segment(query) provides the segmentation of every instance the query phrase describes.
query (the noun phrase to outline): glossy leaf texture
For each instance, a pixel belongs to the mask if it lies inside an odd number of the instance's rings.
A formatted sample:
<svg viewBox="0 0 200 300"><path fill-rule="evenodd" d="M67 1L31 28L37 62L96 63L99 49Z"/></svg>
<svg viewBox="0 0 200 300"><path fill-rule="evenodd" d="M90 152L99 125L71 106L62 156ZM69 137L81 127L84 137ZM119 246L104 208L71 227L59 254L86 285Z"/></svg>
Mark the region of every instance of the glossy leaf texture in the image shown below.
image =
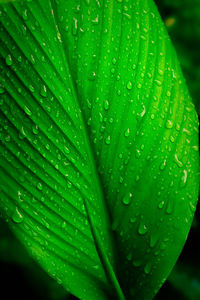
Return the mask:
<svg viewBox="0 0 200 300"><path fill-rule="evenodd" d="M1 21L0 65L1 71L1 131L0 208L11 229L45 270L71 293L81 299L152 299L171 271L181 251L190 228L197 200L198 188L198 120L181 72L176 55L157 10L152 0L102 1L29 0L0 5Z"/></svg>

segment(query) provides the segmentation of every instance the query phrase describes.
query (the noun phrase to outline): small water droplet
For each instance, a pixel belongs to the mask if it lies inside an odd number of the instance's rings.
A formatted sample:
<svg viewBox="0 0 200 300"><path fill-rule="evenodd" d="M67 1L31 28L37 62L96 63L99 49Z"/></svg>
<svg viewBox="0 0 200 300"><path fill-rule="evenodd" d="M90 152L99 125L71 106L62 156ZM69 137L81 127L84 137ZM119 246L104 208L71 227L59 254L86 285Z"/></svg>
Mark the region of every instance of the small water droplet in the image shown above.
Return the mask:
<svg viewBox="0 0 200 300"><path fill-rule="evenodd" d="M127 193L123 199L122 197L122 203L125 205L129 205L131 203L133 195L131 194L133 193Z"/></svg>
<svg viewBox="0 0 200 300"><path fill-rule="evenodd" d="M26 106L24 106L24 110L27 115L31 116L32 114L31 110Z"/></svg>
<svg viewBox="0 0 200 300"><path fill-rule="evenodd" d="M34 134L38 134L38 130L39 130L37 125L36 125L32 127L32 131Z"/></svg>
<svg viewBox="0 0 200 300"><path fill-rule="evenodd" d="M145 266L144 268L144 272L147 276L149 274L152 268L152 262L148 262Z"/></svg>
<svg viewBox="0 0 200 300"><path fill-rule="evenodd" d="M162 201L158 204L158 208L161 209L162 209L164 205L164 201Z"/></svg>
<svg viewBox="0 0 200 300"><path fill-rule="evenodd" d="M12 57L9 53L9 55L7 55L6 60L6 64L9 66L11 66L13 63Z"/></svg>
<svg viewBox="0 0 200 300"><path fill-rule="evenodd" d="M186 185L188 173L187 174L187 170L183 170L183 174L181 178L180 185L180 187L184 187Z"/></svg>
<svg viewBox="0 0 200 300"><path fill-rule="evenodd" d="M137 69L136 68L136 64L133 64L132 67L133 70Z"/></svg>
<svg viewBox="0 0 200 300"><path fill-rule="evenodd" d="M169 91L168 90L166 94L168 98L169 97L171 96L171 92Z"/></svg>
<svg viewBox="0 0 200 300"><path fill-rule="evenodd" d="M140 150L137 149L135 155L135 156L138 160L141 156L141 154Z"/></svg>
<svg viewBox="0 0 200 300"><path fill-rule="evenodd" d="M161 163L159 168L161 169L159 170L164 170L166 167L166 159Z"/></svg>
<svg viewBox="0 0 200 300"><path fill-rule="evenodd" d="M109 104L108 100L105 100L104 103L104 109L107 110L109 109Z"/></svg>
<svg viewBox="0 0 200 300"><path fill-rule="evenodd" d="M159 85L159 88L162 84L161 81L157 80L154 80L158 87Z"/></svg>
<svg viewBox="0 0 200 300"><path fill-rule="evenodd" d="M45 98L46 96L47 98L47 89L45 85L42 85L40 91L40 95Z"/></svg>
<svg viewBox="0 0 200 300"><path fill-rule="evenodd" d="M63 220L61 227L64 229L66 227L67 223L64 221Z"/></svg>
<svg viewBox="0 0 200 300"><path fill-rule="evenodd" d="M179 131L180 131L180 124L178 122L176 125L176 130Z"/></svg>
<svg viewBox="0 0 200 300"><path fill-rule="evenodd" d="M144 223L144 222L142 219L141 221L138 228L138 233L141 235L145 235L147 233L148 229Z"/></svg>
<svg viewBox="0 0 200 300"><path fill-rule="evenodd" d="M35 88L31 85L29 85L29 89L33 94L35 92Z"/></svg>
<svg viewBox="0 0 200 300"><path fill-rule="evenodd" d="M42 184L39 182L37 185L37 189L41 191L42 189Z"/></svg>
<svg viewBox="0 0 200 300"><path fill-rule="evenodd" d="M96 77L96 73L93 71L91 71L88 76L88 80L91 81L95 81Z"/></svg>
<svg viewBox="0 0 200 300"><path fill-rule="evenodd" d="M130 135L130 129L128 127L124 134L126 138L127 137Z"/></svg>
<svg viewBox="0 0 200 300"><path fill-rule="evenodd" d="M78 20L75 18L73 18L72 31L72 33L74 36L77 35L78 29Z"/></svg>
<svg viewBox="0 0 200 300"><path fill-rule="evenodd" d="M115 57L112 59L112 63L115 65L117 61Z"/></svg>
<svg viewBox="0 0 200 300"><path fill-rule="evenodd" d="M109 136L108 136L105 141L106 144L109 145L111 141L111 137Z"/></svg>
<svg viewBox="0 0 200 300"><path fill-rule="evenodd" d="M70 152L69 148L66 146L64 146L64 150L66 154L69 154Z"/></svg>
<svg viewBox="0 0 200 300"><path fill-rule="evenodd" d="M132 84L130 80L127 84L127 86L126 86L128 90L131 90L132 88Z"/></svg>
<svg viewBox="0 0 200 300"><path fill-rule="evenodd" d="M171 120L167 120L166 123L166 125L165 125L167 129L171 129L173 126L173 122Z"/></svg>
<svg viewBox="0 0 200 300"><path fill-rule="evenodd" d="M193 146L192 149L196 152L200 151L199 150L199 147L197 146Z"/></svg>
<svg viewBox="0 0 200 300"><path fill-rule="evenodd" d="M179 160L177 154L175 154L175 161L177 165L179 168L183 167L183 163Z"/></svg>

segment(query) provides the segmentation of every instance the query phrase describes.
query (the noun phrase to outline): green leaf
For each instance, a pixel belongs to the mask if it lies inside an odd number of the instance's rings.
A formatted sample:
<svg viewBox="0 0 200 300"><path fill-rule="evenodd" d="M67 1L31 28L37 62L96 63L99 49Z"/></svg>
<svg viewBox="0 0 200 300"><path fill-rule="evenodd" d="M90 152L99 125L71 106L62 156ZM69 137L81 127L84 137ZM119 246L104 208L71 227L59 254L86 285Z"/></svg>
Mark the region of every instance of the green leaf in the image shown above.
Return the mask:
<svg viewBox="0 0 200 300"><path fill-rule="evenodd" d="M153 1L149 0L142 1L73 1L55 0L33 1L29 0L1 5L0 53L1 83L1 134L0 155L1 197L0 206L3 216L8 222L12 230L46 271L70 292L81 299L152 299L169 274L181 251L191 225L198 194L198 120L181 72L176 55Z"/></svg>

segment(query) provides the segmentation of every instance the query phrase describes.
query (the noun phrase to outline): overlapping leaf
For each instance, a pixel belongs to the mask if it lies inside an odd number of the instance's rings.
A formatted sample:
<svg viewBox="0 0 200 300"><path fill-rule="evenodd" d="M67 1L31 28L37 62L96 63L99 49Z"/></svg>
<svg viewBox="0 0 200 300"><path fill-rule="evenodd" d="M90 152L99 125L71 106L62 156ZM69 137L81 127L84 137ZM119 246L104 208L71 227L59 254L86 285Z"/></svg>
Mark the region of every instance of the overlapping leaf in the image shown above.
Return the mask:
<svg viewBox="0 0 200 300"><path fill-rule="evenodd" d="M175 53L152 1L72 1L57 0L34 1L30 0L1 5L1 106L1 208L13 231L50 275L63 285L67 290L82 299L133 299L151 299L169 274L183 246L191 224L197 198L198 184L198 126L196 114L184 82Z"/></svg>

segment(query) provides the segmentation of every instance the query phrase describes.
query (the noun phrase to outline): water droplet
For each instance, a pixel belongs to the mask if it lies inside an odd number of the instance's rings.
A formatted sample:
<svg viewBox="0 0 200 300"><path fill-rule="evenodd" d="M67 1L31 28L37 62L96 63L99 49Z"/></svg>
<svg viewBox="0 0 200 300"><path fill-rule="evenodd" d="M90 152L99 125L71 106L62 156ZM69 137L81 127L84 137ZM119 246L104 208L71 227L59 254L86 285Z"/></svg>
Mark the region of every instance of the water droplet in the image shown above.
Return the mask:
<svg viewBox="0 0 200 300"><path fill-rule="evenodd" d="M197 146L193 146L192 149L196 152L200 151L199 150L199 147Z"/></svg>
<svg viewBox="0 0 200 300"><path fill-rule="evenodd" d="M144 272L147 276L149 274L152 268L152 262L148 262L145 266L144 268Z"/></svg>
<svg viewBox="0 0 200 300"><path fill-rule="evenodd" d="M112 59L112 63L115 65L117 61L115 57Z"/></svg>
<svg viewBox="0 0 200 300"><path fill-rule="evenodd" d="M37 125L36 125L32 127L32 131L34 134L38 134L38 130L39 130Z"/></svg>
<svg viewBox="0 0 200 300"><path fill-rule="evenodd" d="M180 124L178 122L176 125L176 130L179 131L180 131Z"/></svg>
<svg viewBox="0 0 200 300"><path fill-rule="evenodd" d="M109 109L109 104L108 100L105 100L104 103L104 109L107 110Z"/></svg>
<svg viewBox="0 0 200 300"><path fill-rule="evenodd" d="M157 80L154 80L158 87L159 85L159 88L162 84L161 81Z"/></svg>
<svg viewBox="0 0 200 300"><path fill-rule="evenodd" d="M32 115L32 113L30 109L26 106L24 108L25 113L30 116Z"/></svg>
<svg viewBox="0 0 200 300"><path fill-rule="evenodd" d="M147 233L148 229L144 223L144 222L142 219L141 221L138 228L138 233L141 235L145 235Z"/></svg>
<svg viewBox="0 0 200 300"><path fill-rule="evenodd" d="M136 175L135 180L137 183L140 179L140 176L138 175Z"/></svg>
<svg viewBox="0 0 200 300"><path fill-rule="evenodd" d="M91 71L88 76L88 80L91 81L95 81L96 77L96 73L93 71Z"/></svg>
<svg viewBox="0 0 200 300"><path fill-rule="evenodd" d="M183 167L183 163L179 160L177 154L175 154L175 161L177 165L179 168Z"/></svg>
<svg viewBox="0 0 200 300"><path fill-rule="evenodd" d="M78 20L75 18L73 18L72 30L72 34L75 35L77 35L78 27Z"/></svg>
<svg viewBox="0 0 200 300"><path fill-rule="evenodd" d="M130 129L128 127L124 134L126 138L127 137L130 135Z"/></svg>
<svg viewBox="0 0 200 300"><path fill-rule="evenodd" d="M169 91L168 90L166 94L168 98L169 97L171 96L171 92Z"/></svg>
<svg viewBox="0 0 200 300"><path fill-rule="evenodd" d="M151 114L151 119L154 120L155 116L154 114Z"/></svg>
<svg viewBox="0 0 200 300"><path fill-rule="evenodd" d="M132 89L132 84L130 80L127 84L127 89L130 90Z"/></svg>
<svg viewBox="0 0 200 300"><path fill-rule="evenodd" d="M141 154L140 150L137 149L135 155L135 156L138 160L141 156Z"/></svg>
<svg viewBox="0 0 200 300"><path fill-rule="evenodd" d="M162 209L164 205L164 201L162 201L158 204L158 208L161 209Z"/></svg>
<svg viewBox="0 0 200 300"><path fill-rule="evenodd" d="M22 16L24 20L27 20L28 18L27 9L26 9L22 12Z"/></svg>
<svg viewBox="0 0 200 300"><path fill-rule="evenodd" d="M6 63L9 67L10 66L14 63L13 62L11 55L9 55L11 54L7 55L6 59Z"/></svg>
<svg viewBox="0 0 200 300"><path fill-rule="evenodd" d="M170 136L170 140L173 144L175 140L176 139L172 136Z"/></svg>
<svg viewBox="0 0 200 300"><path fill-rule="evenodd" d="M47 98L47 89L45 85L42 85L40 91L40 95L45 98L46 96Z"/></svg>
<svg viewBox="0 0 200 300"><path fill-rule="evenodd" d="M18 223L18 224L23 222L24 218L21 212L17 206L14 211L12 216L12 220L14 223Z"/></svg>
<svg viewBox="0 0 200 300"><path fill-rule="evenodd" d="M159 170L164 170L166 167L166 159L161 163L159 168L161 169Z"/></svg>
<svg viewBox="0 0 200 300"><path fill-rule="evenodd" d="M106 144L109 145L111 141L111 137L109 136L108 136L105 141Z"/></svg>
<svg viewBox="0 0 200 300"><path fill-rule="evenodd" d="M42 184L39 182L37 185L37 189L41 191L42 189Z"/></svg>
<svg viewBox="0 0 200 300"><path fill-rule="evenodd" d="M69 154L70 152L69 148L66 146L64 146L64 150L66 154Z"/></svg>
<svg viewBox="0 0 200 300"><path fill-rule="evenodd" d="M183 170L183 174L181 178L180 185L180 187L184 187L186 185L188 173L187 174L187 170Z"/></svg>
<svg viewBox="0 0 200 300"><path fill-rule="evenodd" d="M31 85L29 85L29 89L33 94L35 90L35 88Z"/></svg>
<svg viewBox="0 0 200 300"><path fill-rule="evenodd" d="M137 217L135 216L136 217L131 217L130 219L130 223L132 223L132 224L136 222L137 221Z"/></svg>
<svg viewBox="0 0 200 300"><path fill-rule="evenodd" d="M122 203L125 205L129 205L131 203L133 195L131 194L133 193L127 193L123 199L122 198Z"/></svg>
<svg viewBox="0 0 200 300"><path fill-rule="evenodd" d="M67 223L64 221L63 220L61 227L64 229L66 227Z"/></svg>
<svg viewBox="0 0 200 300"><path fill-rule="evenodd" d="M166 123L166 128L171 129L173 126L173 122L171 120L167 120Z"/></svg>

